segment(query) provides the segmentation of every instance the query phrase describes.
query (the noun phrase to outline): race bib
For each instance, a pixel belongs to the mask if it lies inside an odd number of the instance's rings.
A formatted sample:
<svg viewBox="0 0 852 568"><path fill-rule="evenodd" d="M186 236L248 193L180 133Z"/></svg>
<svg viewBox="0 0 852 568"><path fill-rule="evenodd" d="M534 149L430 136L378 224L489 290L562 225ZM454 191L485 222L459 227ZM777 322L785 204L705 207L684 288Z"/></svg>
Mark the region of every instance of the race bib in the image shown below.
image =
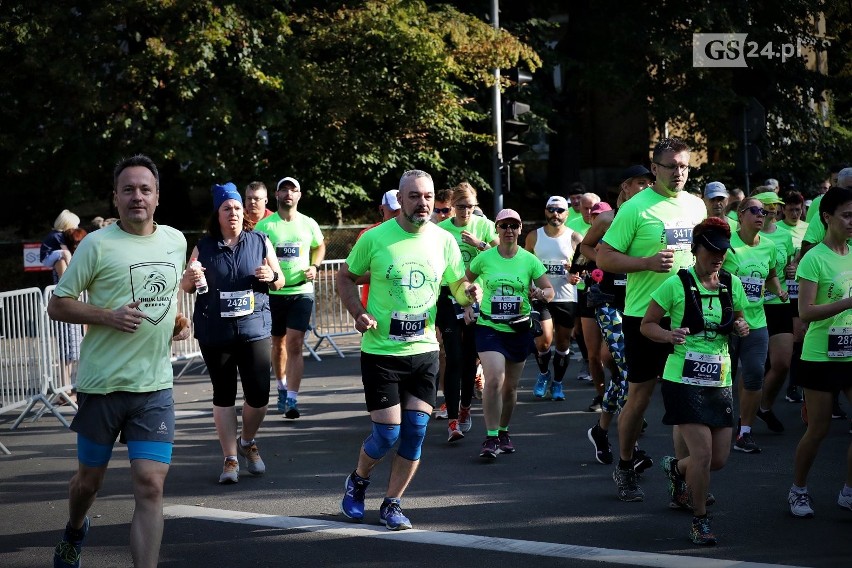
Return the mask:
<svg viewBox="0 0 852 568"><path fill-rule="evenodd" d="M521 314L520 312L522 300L521 296L492 296L491 301L491 320L508 320Z"/></svg>
<svg viewBox="0 0 852 568"><path fill-rule="evenodd" d="M799 285L797 280L793 280L787 279L785 281L789 296L790 299L797 299L798 295Z"/></svg>
<svg viewBox="0 0 852 568"><path fill-rule="evenodd" d="M697 386L714 387L718 387L722 386L722 382L724 367L724 359L722 355L714 355L688 351L685 356L684 364L682 374L682 383Z"/></svg>
<svg viewBox="0 0 852 568"><path fill-rule="evenodd" d="M666 244L666 248L670 250L691 250L692 242L692 234L693 230L692 226L686 226L682 225L682 221L670 221L664 223Z"/></svg>
<svg viewBox="0 0 852 568"><path fill-rule="evenodd" d="M543 263L546 269L546 274L550 276L565 276L566 272L565 267L563 262L559 260L542 260L542 265Z"/></svg>
<svg viewBox="0 0 852 568"><path fill-rule="evenodd" d="M232 318L244 316L253 313L254 309L254 296L252 290L245 290L241 291L232 291L230 292L220 291L220 316L224 318Z"/></svg>
<svg viewBox="0 0 852 568"><path fill-rule="evenodd" d="M852 356L852 327L841 327L831 326L828 331L828 348L827 353L828 357L834 357L839 358Z"/></svg>
<svg viewBox="0 0 852 568"><path fill-rule="evenodd" d="M627 280L625 279L614 279L613 284L615 286L626 286L627 284Z"/></svg>
<svg viewBox="0 0 852 568"><path fill-rule="evenodd" d="M391 315L390 325L388 339L396 341L409 342L421 339L425 336L426 323L428 319L428 313L421 313L413 314L394 311Z"/></svg>
<svg viewBox="0 0 852 568"><path fill-rule="evenodd" d="M765 279L757 276L741 276L740 279L743 285L748 302L759 302L762 298Z"/></svg>
<svg viewBox="0 0 852 568"><path fill-rule="evenodd" d="M276 244L275 248L277 258L278 256L279 261L286 262L291 261L300 257L301 243L302 242L297 241L293 242L284 242Z"/></svg>

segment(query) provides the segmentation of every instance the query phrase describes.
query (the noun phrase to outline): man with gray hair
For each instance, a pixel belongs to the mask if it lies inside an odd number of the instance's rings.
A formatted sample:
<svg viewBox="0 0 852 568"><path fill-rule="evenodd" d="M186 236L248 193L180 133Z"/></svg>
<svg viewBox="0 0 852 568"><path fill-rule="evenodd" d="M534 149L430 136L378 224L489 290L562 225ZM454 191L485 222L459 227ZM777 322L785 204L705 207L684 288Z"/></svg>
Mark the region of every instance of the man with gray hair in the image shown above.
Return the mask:
<svg viewBox="0 0 852 568"><path fill-rule="evenodd" d="M436 385L439 369L438 344L435 331L436 302L442 284L448 285L457 303L467 306L483 297L480 287L467 281L460 249L453 236L429 221L434 208L435 192L431 175L420 170L411 170L402 174L397 197L402 210L400 215L364 233L354 246L337 276L338 294L355 321L355 328L363 335L361 345L361 368L366 404L372 423L372 431L361 446L355 470L347 477L340 509L346 517L360 521L364 518L366 492L374 466L399 442L393 461L386 494L379 511L379 520L390 530L409 529L413 526L401 509L401 497L417 471L429 419L436 400ZM370 290L366 308L359 299L357 280L368 271L370 275Z"/></svg>

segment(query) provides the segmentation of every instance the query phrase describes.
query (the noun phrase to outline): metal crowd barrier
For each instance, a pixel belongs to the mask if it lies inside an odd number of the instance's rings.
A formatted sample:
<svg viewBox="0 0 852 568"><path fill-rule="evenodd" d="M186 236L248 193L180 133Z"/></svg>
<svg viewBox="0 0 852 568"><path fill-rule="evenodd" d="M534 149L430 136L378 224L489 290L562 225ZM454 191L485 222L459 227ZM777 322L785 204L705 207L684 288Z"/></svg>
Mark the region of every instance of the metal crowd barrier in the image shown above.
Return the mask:
<svg viewBox="0 0 852 568"><path fill-rule="evenodd" d="M309 343L307 333L305 339L305 345L311 354L317 361L321 360L317 351L325 341L341 359L345 357L342 349L335 340L347 336L360 336L359 332L355 329L351 318L338 293L336 282L336 277L345 260L324 260L315 282L315 300L311 323L311 329L316 342L312 347Z"/></svg>

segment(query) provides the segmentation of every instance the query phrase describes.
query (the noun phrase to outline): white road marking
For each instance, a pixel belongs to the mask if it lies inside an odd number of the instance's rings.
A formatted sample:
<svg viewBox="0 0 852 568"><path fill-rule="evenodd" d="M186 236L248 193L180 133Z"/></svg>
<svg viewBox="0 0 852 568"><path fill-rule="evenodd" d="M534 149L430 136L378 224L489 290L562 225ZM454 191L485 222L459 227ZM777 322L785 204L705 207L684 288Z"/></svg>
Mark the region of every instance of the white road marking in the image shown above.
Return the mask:
<svg viewBox="0 0 852 568"><path fill-rule="evenodd" d="M380 525L362 525L353 523L261 514L183 505L166 505L163 513L167 517L188 518L330 534L335 536L381 538L421 544L427 544L540 556L602 562L632 566L643 566L665 568L797 568L792 566L688 556L653 553L500 538L454 533L446 533L418 530L390 531Z"/></svg>

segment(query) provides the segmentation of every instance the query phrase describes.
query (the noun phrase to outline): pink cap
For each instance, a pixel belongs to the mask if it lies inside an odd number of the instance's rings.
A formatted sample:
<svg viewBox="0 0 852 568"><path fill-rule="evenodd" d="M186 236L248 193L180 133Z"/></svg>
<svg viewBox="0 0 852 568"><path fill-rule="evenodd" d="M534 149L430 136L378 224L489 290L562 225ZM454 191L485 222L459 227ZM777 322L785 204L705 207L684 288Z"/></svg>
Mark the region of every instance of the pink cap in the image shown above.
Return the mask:
<svg viewBox="0 0 852 568"><path fill-rule="evenodd" d="M612 207L608 203L601 201L591 207L590 212L591 215L595 215L604 212L608 211L612 211Z"/></svg>
<svg viewBox="0 0 852 568"><path fill-rule="evenodd" d="M502 209L497 215L495 219L495 223L507 219L512 219L517 220L520 224L522 221L520 215L516 211L512 209Z"/></svg>

